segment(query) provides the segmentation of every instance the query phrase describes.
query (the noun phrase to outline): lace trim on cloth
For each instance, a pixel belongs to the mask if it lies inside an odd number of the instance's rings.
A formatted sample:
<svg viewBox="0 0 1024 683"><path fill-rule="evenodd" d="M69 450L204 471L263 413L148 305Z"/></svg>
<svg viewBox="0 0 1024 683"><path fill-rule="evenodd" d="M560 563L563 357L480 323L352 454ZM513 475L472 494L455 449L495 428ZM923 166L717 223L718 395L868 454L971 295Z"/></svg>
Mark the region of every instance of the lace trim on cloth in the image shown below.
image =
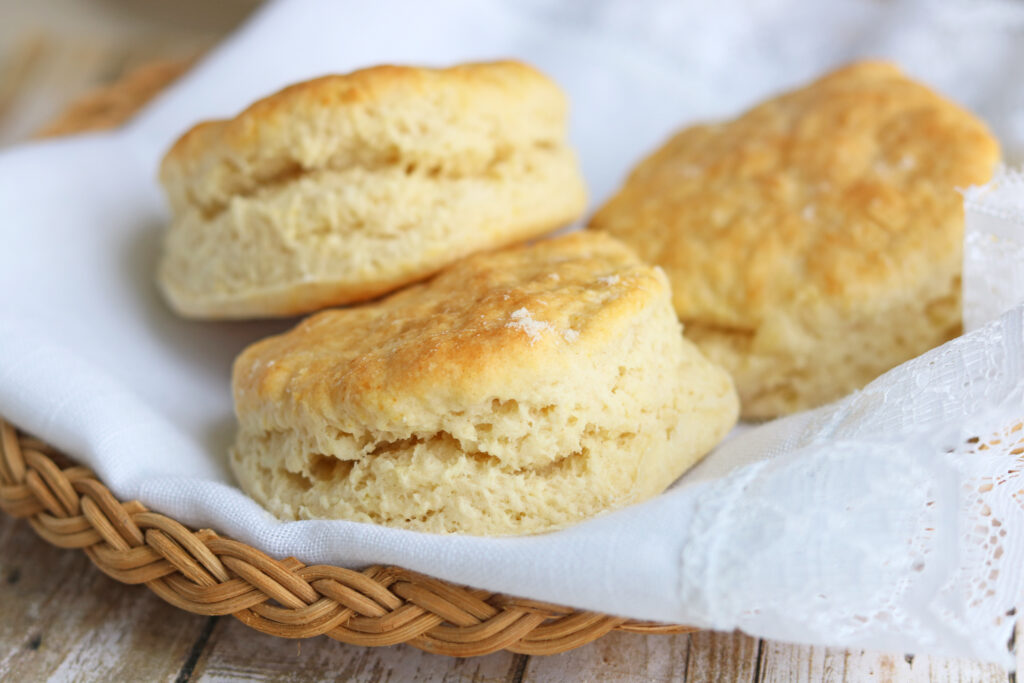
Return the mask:
<svg viewBox="0 0 1024 683"><path fill-rule="evenodd" d="M967 331L976 329L1009 307L1024 300L1024 202L1024 172L1002 169L993 181L986 186L971 188L965 191L966 226L964 264L964 324Z"/></svg>
<svg viewBox="0 0 1024 683"><path fill-rule="evenodd" d="M889 372L859 392L807 414L748 431L722 446L717 456L748 463L758 451L766 458L738 469L725 477L693 486L698 505L681 554L680 594L698 624L800 642L983 658L1014 666L1008 644L1024 581L1024 303L1024 175L1002 171L991 185L966 192L965 321L975 330Z"/></svg>

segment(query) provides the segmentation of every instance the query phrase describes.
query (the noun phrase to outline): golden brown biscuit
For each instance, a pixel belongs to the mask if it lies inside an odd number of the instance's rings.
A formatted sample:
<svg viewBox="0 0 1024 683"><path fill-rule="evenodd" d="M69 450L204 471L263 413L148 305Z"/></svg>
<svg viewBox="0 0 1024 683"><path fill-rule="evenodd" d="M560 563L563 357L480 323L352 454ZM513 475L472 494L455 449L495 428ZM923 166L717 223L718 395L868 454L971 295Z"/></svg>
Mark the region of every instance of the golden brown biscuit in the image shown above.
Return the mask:
<svg viewBox="0 0 1024 683"><path fill-rule="evenodd" d="M294 85L256 103L231 120L204 122L185 134L166 155L160 173L174 216L166 238L158 279L168 300L179 313L193 317L225 318L289 315L370 298L423 278L470 252L519 242L567 224L582 214L585 197L576 159L566 140L566 100L557 85L530 67L513 61L439 69L383 66Z"/></svg>
<svg viewBox="0 0 1024 683"><path fill-rule="evenodd" d="M729 376L682 337L663 272L640 262L630 250L610 237L591 232L469 257L431 280L369 305L315 314L288 333L251 345L236 361L233 380L239 431L230 462L244 490L283 519L341 518L427 531L496 535L537 532L561 527L599 512L647 498L663 490L721 439L735 421L739 404Z"/></svg>
<svg viewBox="0 0 1024 683"><path fill-rule="evenodd" d="M712 358L732 372L740 393L743 417L765 418L816 406L845 395L890 368L960 333L960 282L963 223L962 199L958 189L987 181L999 157L997 143L980 120L884 63L866 62L845 67L804 88L767 101L729 123L693 126L679 133L634 170L623 188L593 217L590 226L621 237L644 258L663 267L671 280L674 305L688 335Z"/></svg>

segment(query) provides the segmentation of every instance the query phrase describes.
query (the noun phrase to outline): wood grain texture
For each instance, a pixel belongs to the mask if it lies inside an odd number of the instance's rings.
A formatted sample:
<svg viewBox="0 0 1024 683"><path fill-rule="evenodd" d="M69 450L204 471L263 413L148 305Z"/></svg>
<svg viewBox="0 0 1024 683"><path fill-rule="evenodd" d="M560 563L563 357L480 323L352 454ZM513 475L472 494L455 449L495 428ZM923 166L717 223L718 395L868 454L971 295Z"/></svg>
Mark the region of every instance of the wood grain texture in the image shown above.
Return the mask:
<svg viewBox="0 0 1024 683"><path fill-rule="evenodd" d="M0 680L36 680L255 681L280 682L341 680L362 681L489 681L500 682L574 680L627 682L638 681L839 681L959 681L984 683L1008 680L1000 667L962 660L879 654L760 641L741 634L705 632L665 636L616 633L576 650L549 657L527 657L503 653L472 659L456 659L427 654L410 647L364 648L345 645L325 638L291 641L259 634L231 618L201 618L170 607L141 588L119 585L98 572L81 553L56 549L37 538L27 525L0 515Z"/></svg>
<svg viewBox="0 0 1024 683"><path fill-rule="evenodd" d="M0 146L24 139L58 114L70 102L102 85L109 83L136 67L156 60L189 58L209 48L248 14L257 4L256 0L177 0L171 4L163 0L48 0L44 2L25 2L21 0L0 0Z"/></svg>
<svg viewBox="0 0 1024 683"><path fill-rule="evenodd" d="M58 549L40 540L26 524L0 514L0 637L0 681L71 680L98 681L123 680L174 681L203 626L204 618L181 612L143 589L118 584L95 569L82 553Z"/></svg>
<svg viewBox="0 0 1024 683"><path fill-rule="evenodd" d="M586 646L555 656L530 658L524 669L523 681L548 681L585 679L589 681L675 681L687 679L687 665L691 649L690 634L657 636L623 633L612 633ZM695 652L699 658L702 653Z"/></svg>
<svg viewBox="0 0 1024 683"><path fill-rule="evenodd" d="M469 659L459 659L429 654L405 645L382 648L365 648L343 644L324 637L291 641L255 632L232 618L219 618L203 653L192 673L191 680L217 683L240 680L285 683L340 680L357 682L448 681L486 681L501 682L517 680L520 663L524 657L505 652Z"/></svg>
<svg viewBox="0 0 1024 683"><path fill-rule="evenodd" d="M429 655L405 646L369 649L344 645L324 638L294 642L258 634L232 619L196 617L166 605L143 588L119 585L98 572L81 553L59 550L38 539L27 525L0 515L0 680L151 681L306 681L329 680L382 681L539 681L562 680L615 681L1007 681L1007 674L995 666L968 661L844 651L762 641L739 634L701 633L693 635L651 636L616 633L577 650L550 657L527 657L504 653L466 660ZM113 80L132 67L155 58L190 56L208 47L254 4L249 0L217 3L110 0L56 0L46 3L0 0L0 145L23 139L77 96ZM209 19L187 10L197 8L220 15Z"/></svg>
<svg viewBox="0 0 1024 683"><path fill-rule="evenodd" d="M783 644L765 641L760 681L767 683L793 683L865 681L924 682L1006 683L1008 675L1000 666L980 662L934 657L915 657L869 652L861 650L845 651L840 649Z"/></svg>

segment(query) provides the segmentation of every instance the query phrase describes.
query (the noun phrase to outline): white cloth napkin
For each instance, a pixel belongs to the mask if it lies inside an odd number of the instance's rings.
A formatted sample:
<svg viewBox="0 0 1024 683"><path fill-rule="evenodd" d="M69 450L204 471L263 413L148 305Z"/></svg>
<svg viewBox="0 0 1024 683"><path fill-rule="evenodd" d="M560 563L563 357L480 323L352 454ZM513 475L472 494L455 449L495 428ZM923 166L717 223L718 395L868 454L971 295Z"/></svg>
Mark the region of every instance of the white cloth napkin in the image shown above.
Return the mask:
<svg viewBox="0 0 1024 683"><path fill-rule="evenodd" d="M231 360L244 345L292 323L188 323L167 312L151 279L166 210L154 178L159 157L178 134L201 117L231 115L253 99L295 80L383 62L440 64L512 56L531 62L558 80L573 99L572 131L595 204L607 197L635 161L678 127L698 119L731 115L761 98L860 55L883 56L982 114L1002 141L1009 162L1024 160L1024 4L1012 0L975 2L767 1L704 3L453 0L431 2L282 0L272 3L122 132L20 146L0 156L0 414L88 463L121 498L136 498L193 526L208 526L277 555L352 566L388 562L475 586L633 617L682 622L801 642L978 657L1010 663L1005 644L1013 621L1005 614L1021 597L1024 536L1013 428L1024 412L1024 328L1020 309L884 376L864 391L834 405L751 429L728 442L666 495L547 536L498 539L434 536L339 521L277 522L232 485L223 460L234 429L228 381ZM1021 184L1008 175L992 188L971 194L969 226L982 246L1001 236L1022 241ZM975 318L1005 310L1022 292L992 286L984 261L968 266L968 301L984 301ZM968 249L968 257L990 258L1001 249Z"/></svg>

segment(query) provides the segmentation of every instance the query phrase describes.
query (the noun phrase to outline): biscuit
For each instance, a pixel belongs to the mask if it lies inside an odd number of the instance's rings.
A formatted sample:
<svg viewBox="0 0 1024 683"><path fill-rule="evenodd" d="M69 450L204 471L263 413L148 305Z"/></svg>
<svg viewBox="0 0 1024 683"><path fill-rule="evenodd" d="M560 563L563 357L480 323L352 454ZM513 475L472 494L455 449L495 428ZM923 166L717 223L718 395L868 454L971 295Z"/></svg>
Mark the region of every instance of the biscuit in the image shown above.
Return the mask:
<svg viewBox="0 0 1024 683"><path fill-rule="evenodd" d="M231 120L201 123L179 139L163 160L160 176L174 216L165 238L158 279L167 300L179 314L201 318L237 318L290 315L371 298L426 277L468 253L524 241L570 223L582 214L586 197L576 158L566 141L567 103L558 86L534 69L512 61L438 69L382 66L294 85L256 103Z"/></svg>
<svg viewBox="0 0 1024 683"><path fill-rule="evenodd" d="M884 63L866 62L843 67L808 86L770 100L729 122L686 128L636 167L621 190L592 219L589 226L616 235L635 248L641 257L666 269L672 286L674 305L689 338L734 375L745 418L767 418L823 404L857 389L881 373L959 334L961 328L960 281L964 219L960 189L988 181L999 157L998 144L980 120Z"/></svg>
<svg viewBox="0 0 1024 683"><path fill-rule="evenodd" d="M681 333L663 271L642 264L630 250L610 237L586 231L539 243L471 256L428 281L371 304L316 313L287 333L258 342L241 353L234 366L233 385L239 431L229 459L242 488L281 519L340 518L430 532L499 535L540 532L561 527L604 510L643 500L663 490L718 442L737 420L738 400L727 372L709 362Z"/></svg>

